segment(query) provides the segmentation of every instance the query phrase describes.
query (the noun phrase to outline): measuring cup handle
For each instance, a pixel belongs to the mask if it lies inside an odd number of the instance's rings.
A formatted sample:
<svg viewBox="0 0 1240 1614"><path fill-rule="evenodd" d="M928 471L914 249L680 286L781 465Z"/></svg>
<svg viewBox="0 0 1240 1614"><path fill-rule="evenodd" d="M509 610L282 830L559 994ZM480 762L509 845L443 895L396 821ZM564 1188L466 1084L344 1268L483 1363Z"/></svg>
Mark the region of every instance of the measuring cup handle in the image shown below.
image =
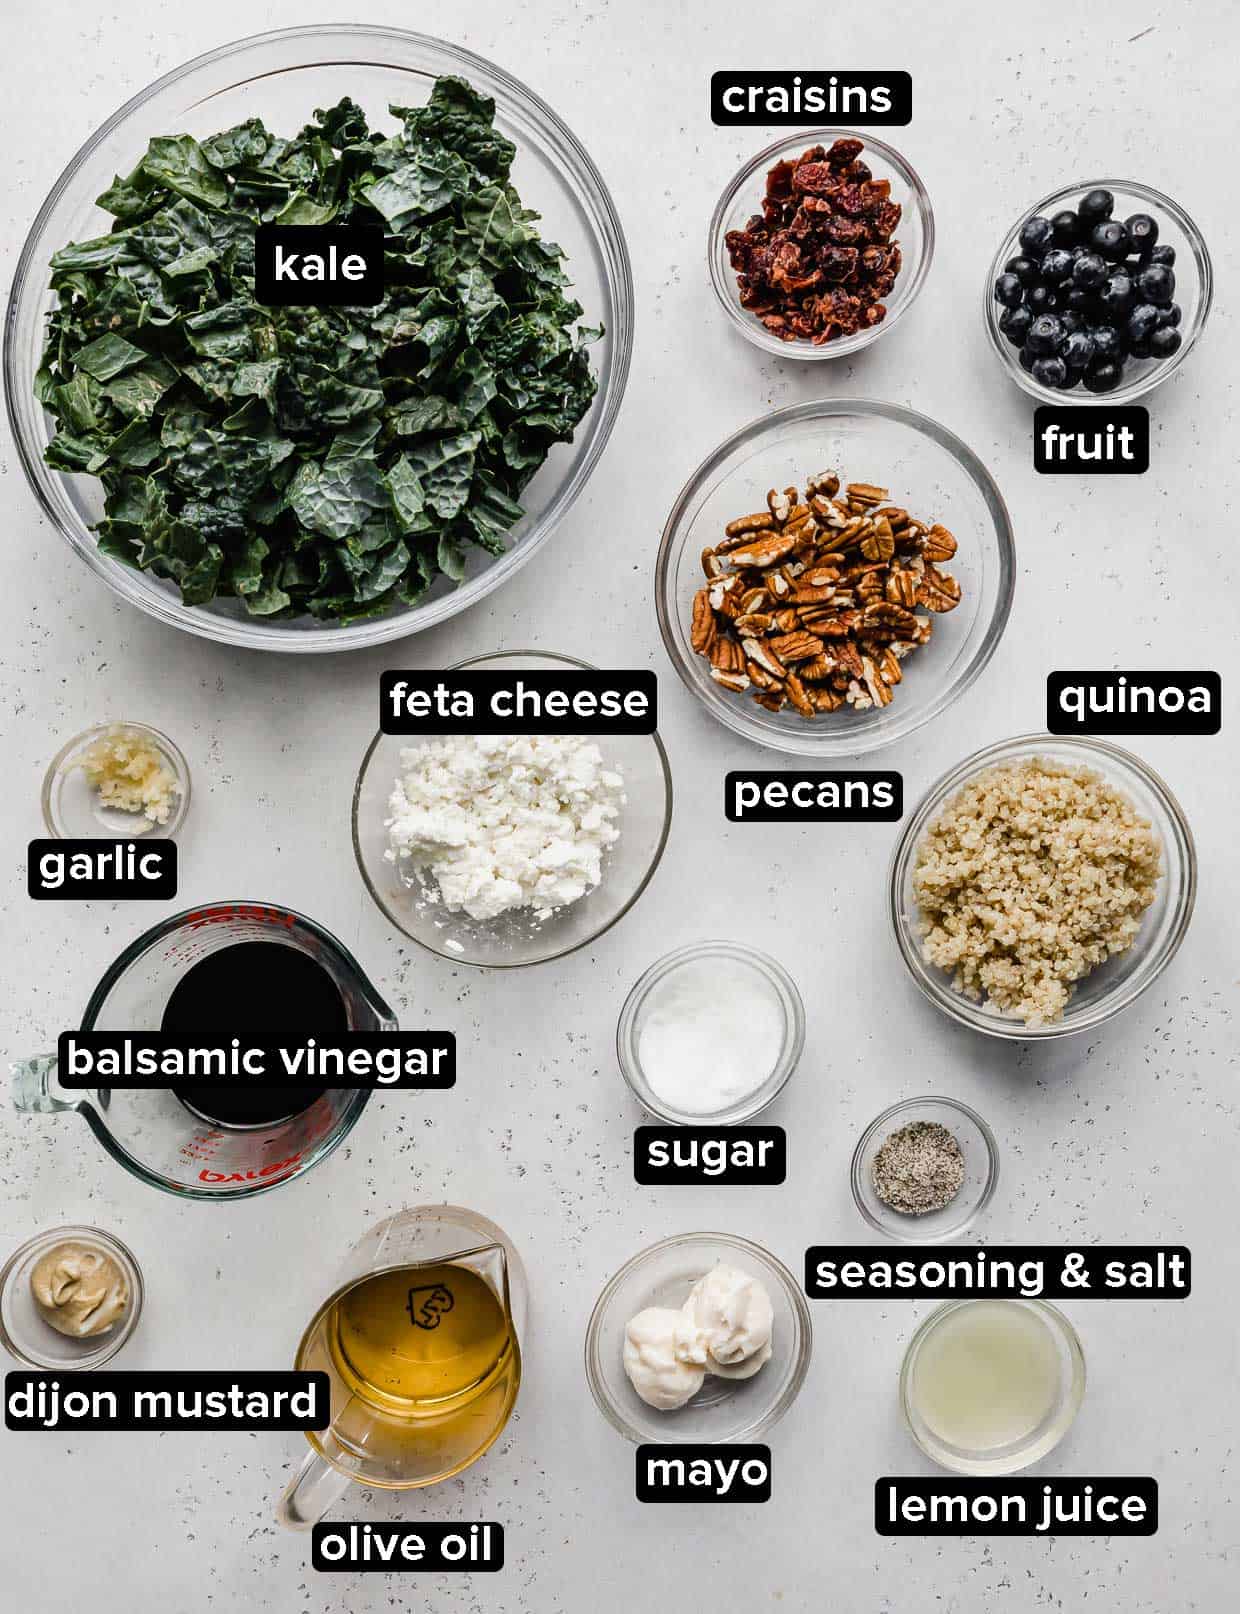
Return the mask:
<svg viewBox="0 0 1240 1614"><path fill-rule="evenodd" d="M334 1468L315 1452L310 1451L277 1504L276 1516L279 1523L291 1529L302 1530L311 1528L345 1492L351 1482L349 1476Z"/></svg>
<svg viewBox="0 0 1240 1614"><path fill-rule="evenodd" d="M20 1111L32 1113L50 1113L77 1110L78 1102L67 1102L55 1096L51 1089L52 1080L57 1068L57 1056L50 1053L10 1064L13 1080L12 1095L15 1108Z"/></svg>

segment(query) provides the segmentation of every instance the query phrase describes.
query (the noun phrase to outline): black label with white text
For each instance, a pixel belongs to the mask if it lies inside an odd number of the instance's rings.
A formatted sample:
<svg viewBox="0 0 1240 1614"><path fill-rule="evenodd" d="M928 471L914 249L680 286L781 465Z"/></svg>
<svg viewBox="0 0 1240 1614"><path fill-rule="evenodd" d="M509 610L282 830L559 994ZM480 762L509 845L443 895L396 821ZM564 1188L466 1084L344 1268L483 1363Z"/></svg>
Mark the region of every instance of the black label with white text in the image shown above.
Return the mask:
<svg viewBox="0 0 1240 1614"><path fill-rule="evenodd" d="M634 1176L637 1183L648 1187L666 1184L728 1184L779 1185L786 1180L786 1134L781 1126L652 1126L637 1127L634 1138Z"/></svg>
<svg viewBox="0 0 1240 1614"><path fill-rule="evenodd" d="M1221 676L1215 671L1091 671L1054 671L1047 677L1047 728L1052 734L1131 735L1213 735L1221 728Z"/></svg>
<svg viewBox="0 0 1240 1614"><path fill-rule="evenodd" d="M910 123L912 115L912 79L907 71L825 69L809 71L777 71L723 70L712 73L710 89L711 121L718 126L798 125L812 119L839 119L851 126L902 126Z"/></svg>
<svg viewBox="0 0 1240 1614"><path fill-rule="evenodd" d="M194 1041L161 1032L90 1031L63 1032L58 1039L57 1081L66 1089L156 1090L173 1085L218 1081L222 1087L254 1080L306 1086L354 1089L450 1089L456 1081L456 1042L454 1033L433 1031L351 1031L333 1043L310 1037L302 1043L232 1037Z"/></svg>
<svg viewBox="0 0 1240 1614"><path fill-rule="evenodd" d="M638 668L609 671L567 667L560 670L533 669L498 672L471 669L441 672L409 670L382 672L380 680L380 729L388 735L609 734L653 734L657 727L657 680L655 672Z"/></svg>
<svg viewBox="0 0 1240 1614"><path fill-rule="evenodd" d="M255 302L268 306L365 306L380 303L384 295L384 230L371 226L263 224L255 232Z"/></svg>
<svg viewBox="0 0 1240 1614"><path fill-rule="evenodd" d="M330 1422L330 1385L324 1371L239 1372L191 1371L122 1371L96 1375L66 1370L62 1372L17 1370L5 1375L5 1428L15 1431L225 1431L323 1430Z"/></svg>
<svg viewBox="0 0 1240 1614"><path fill-rule="evenodd" d="M731 771L725 777L725 816L729 822L897 822L903 815L902 777L898 772Z"/></svg>
<svg viewBox="0 0 1240 1614"><path fill-rule="evenodd" d="M771 1455L769 1446L758 1444L677 1444L639 1444L636 1454L636 1496L638 1501L653 1503L761 1503L771 1500Z"/></svg>
<svg viewBox="0 0 1240 1614"><path fill-rule="evenodd" d="M953 1477L949 1478L883 1477L875 1485L875 1530L882 1536L1094 1535L1153 1536L1158 1528L1158 1485L1149 1477L1087 1477L1052 1479Z"/></svg>
<svg viewBox="0 0 1240 1614"><path fill-rule="evenodd" d="M391 1524L321 1522L312 1526L311 1567L320 1572L343 1570L370 1572L416 1571L429 1572L497 1572L504 1566L504 1530L498 1522Z"/></svg>
<svg viewBox="0 0 1240 1614"><path fill-rule="evenodd" d="M1141 406L1091 407L1038 406L1034 418L1034 467L1038 473L1142 474L1150 467L1149 413Z"/></svg>
<svg viewBox="0 0 1240 1614"><path fill-rule="evenodd" d="M172 840L158 840L144 845L140 840L86 838L82 839L35 839L28 844L27 893L35 900L152 900L174 898L177 890L177 847Z"/></svg>
<svg viewBox="0 0 1240 1614"><path fill-rule="evenodd" d="M972 1297L1067 1300L1095 1298L1148 1299L1184 1299L1191 1293L1191 1254L1184 1246L1138 1247L1102 1246L1003 1246L987 1247L926 1246L911 1253L898 1253L870 1246L811 1246L806 1250L804 1287L810 1299L920 1299Z"/></svg>

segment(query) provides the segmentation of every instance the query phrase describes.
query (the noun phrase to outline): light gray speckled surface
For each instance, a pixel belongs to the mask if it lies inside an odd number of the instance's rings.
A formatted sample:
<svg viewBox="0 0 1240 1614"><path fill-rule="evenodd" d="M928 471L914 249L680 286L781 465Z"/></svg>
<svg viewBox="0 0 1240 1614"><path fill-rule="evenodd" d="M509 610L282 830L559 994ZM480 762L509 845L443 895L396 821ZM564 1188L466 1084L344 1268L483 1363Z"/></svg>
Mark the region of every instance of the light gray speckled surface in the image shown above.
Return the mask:
<svg viewBox="0 0 1240 1614"><path fill-rule="evenodd" d="M726 767L763 760L705 719L667 669L651 606L652 557L665 511L687 472L720 437L765 408L832 389L909 402L946 421L991 465L1010 504L1019 540L1019 586L1010 629L987 675L944 720L882 759L904 771L909 798L976 744L1038 725L1051 666L1207 664L1236 679L1236 339L1230 295L1238 235L1233 78L1240 28L1229 3L876 4L846 12L782 3L459 5L372 0L364 17L445 34L499 60L549 99L590 148L613 191L635 258L639 322L633 377L616 435L590 490L554 541L505 592L407 650L426 665L521 641L659 669L678 798L671 843L654 885L628 920L586 953L529 975L489 976L439 965L401 942L368 901L348 850L348 799L388 653L302 661L233 654L163 629L113 600L40 518L6 440L1 651L7 738L4 1051L40 1050L72 1019L104 964L158 910L30 904L20 852L37 832L40 771L62 740L101 715L142 717L173 733L189 756L198 791L181 849L185 900L264 895L310 910L353 948L407 1020L456 1027L463 1075L454 1094L373 1101L347 1147L309 1178L244 1208L175 1205L124 1177L77 1123L0 1114L0 1247L60 1218L97 1220L131 1243L147 1272L148 1308L125 1367L282 1366L338 1257L370 1219L417 1199L448 1197L495 1216L524 1247L533 1278L535 1319L520 1410L499 1449L461 1481L413 1498L355 1495L348 1513L368 1519L498 1517L508 1529L508 1569L472 1580L316 1576L304 1541L276 1529L271 1504L302 1447L298 1435L0 1438L5 1602L45 1614L130 1608L292 1610L624 1610L661 1589L679 1608L992 1611L1216 1612L1233 1605L1240 1566L1240 1256L1237 1251L1235 739L1137 742L1178 793L1196 833L1204 881L1187 945L1156 989L1102 1035L1040 1051L998 1047L955 1030L916 997L894 958L881 909L892 828L754 831L721 822L720 781ZM1162 1532L1147 1541L883 1541L872 1530L872 1482L879 1473L924 1471L898 1420L894 1379L918 1306L817 1307L815 1359L796 1412L774 1433L775 1500L763 1509L649 1509L634 1502L631 1452L596 1414L578 1365L585 1318L604 1279L637 1248L672 1231L714 1224L763 1240L796 1269L806 1243L860 1237L845 1178L857 1129L901 1094L939 1089L977 1105L999 1134L1004 1176L985 1230L990 1240L1187 1242L1198 1260L1190 1302L1076 1306L1092 1377L1080 1422L1044 1471L1154 1474L1162 1486ZM825 64L911 67L917 121L897 138L928 182L941 232L930 283L904 325L858 362L810 369L765 360L725 330L705 282L702 237L715 193L765 131L714 131L706 120L707 73L721 64ZM1109 169L1172 191L1205 228L1222 281L1209 339L1153 402L1153 469L1143 478L1039 481L1030 468L1028 401L999 376L976 319L980 281L999 231L1022 205L1067 179ZM667 946L741 927L721 868L750 866L744 931L794 969L810 1009L807 1056L775 1113L794 1143L788 1185L754 1192L636 1190L629 1159L635 1114L613 1063L614 1016L635 974ZM8 262L69 153L124 99L177 61L256 28L330 18L344 7L216 0L199 8L20 0L22 26L6 30L0 85L10 115L0 213Z"/></svg>

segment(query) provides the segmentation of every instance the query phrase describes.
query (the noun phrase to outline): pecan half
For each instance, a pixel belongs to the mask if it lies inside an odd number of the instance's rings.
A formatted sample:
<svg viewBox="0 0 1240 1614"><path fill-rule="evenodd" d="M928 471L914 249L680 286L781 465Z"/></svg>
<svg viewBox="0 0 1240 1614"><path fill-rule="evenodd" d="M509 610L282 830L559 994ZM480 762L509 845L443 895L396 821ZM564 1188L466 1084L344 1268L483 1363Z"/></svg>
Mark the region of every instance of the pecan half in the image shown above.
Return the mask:
<svg viewBox="0 0 1240 1614"><path fill-rule="evenodd" d="M775 524L773 515L768 511L762 511L735 519L725 526L725 535L730 538L743 536L754 532L770 530Z"/></svg>
<svg viewBox="0 0 1240 1614"><path fill-rule="evenodd" d="M926 561L938 565L951 560L957 552L957 541L951 531L936 523L925 535L922 544L922 553Z"/></svg>
<svg viewBox="0 0 1240 1614"><path fill-rule="evenodd" d="M918 603L937 613L943 613L952 610L959 604L962 592L959 583L949 574L939 571L937 567L927 563L918 593Z"/></svg>
<svg viewBox="0 0 1240 1614"><path fill-rule="evenodd" d="M791 554L796 545L796 539L782 532L740 547L727 554L727 562L734 567L754 567L760 569L777 564Z"/></svg>
<svg viewBox="0 0 1240 1614"><path fill-rule="evenodd" d="M824 648L823 641L813 634L805 631L796 631L771 638L769 642L772 650L784 664L809 660L821 654Z"/></svg>
<svg viewBox="0 0 1240 1614"><path fill-rule="evenodd" d="M696 593L693 604L690 640L693 650L701 655L708 652L716 634L714 614L711 608L708 589L702 588Z"/></svg>

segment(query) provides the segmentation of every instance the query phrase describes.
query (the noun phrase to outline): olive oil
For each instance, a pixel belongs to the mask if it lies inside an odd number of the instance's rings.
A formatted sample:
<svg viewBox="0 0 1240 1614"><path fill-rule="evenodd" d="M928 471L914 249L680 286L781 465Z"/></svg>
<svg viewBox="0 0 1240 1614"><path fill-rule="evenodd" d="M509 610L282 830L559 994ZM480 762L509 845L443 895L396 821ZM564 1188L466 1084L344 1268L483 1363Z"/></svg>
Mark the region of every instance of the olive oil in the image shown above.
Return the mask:
<svg viewBox="0 0 1240 1614"><path fill-rule="evenodd" d="M365 1458L370 1470L378 1463L392 1476L387 1484L430 1484L460 1470L487 1449L504 1427L516 1398L520 1377L519 1349L508 1312L495 1291L479 1273L463 1265L445 1262L375 1273L332 1299L311 1325L298 1353L297 1367L327 1371L332 1386L332 1438L346 1457ZM330 1459L333 1450L319 1446Z"/></svg>

